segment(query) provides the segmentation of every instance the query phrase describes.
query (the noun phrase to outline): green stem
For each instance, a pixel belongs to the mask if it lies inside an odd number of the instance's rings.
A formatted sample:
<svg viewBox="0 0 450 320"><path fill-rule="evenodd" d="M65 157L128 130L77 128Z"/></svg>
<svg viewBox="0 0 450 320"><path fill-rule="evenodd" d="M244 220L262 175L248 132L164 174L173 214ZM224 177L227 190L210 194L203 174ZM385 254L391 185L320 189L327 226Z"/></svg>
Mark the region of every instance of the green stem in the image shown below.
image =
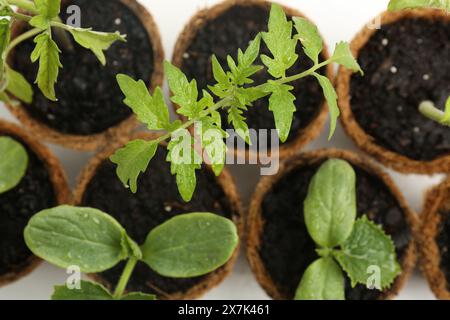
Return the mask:
<svg viewBox="0 0 450 320"><path fill-rule="evenodd" d="M8 55L11 51L13 49L19 44L24 41L42 32L42 30L37 28L34 28L24 33L17 37L13 40L11 42L6 49L3 54L3 60L5 61Z"/></svg>
<svg viewBox="0 0 450 320"><path fill-rule="evenodd" d="M307 70L301 73L291 76L287 77L277 80L274 81L281 84L284 84L292 82L314 74L317 70L333 62L333 61L334 60L330 59L328 60L321 62L323 63L318 64ZM264 86L264 84L259 86Z"/></svg>
<svg viewBox="0 0 450 320"><path fill-rule="evenodd" d="M34 2L27 0L7 0L7 3L10 5L14 5L20 8L21 9L25 10L32 14L37 14L38 12L34 3Z"/></svg>
<svg viewBox="0 0 450 320"><path fill-rule="evenodd" d="M15 20L20 20L28 22L30 21L32 17L31 16L16 12L10 12L9 15L10 16L13 18L17 19Z"/></svg>
<svg viewBox="0 0 450 320"><path fill-rule="evenodd" d="M128 261L123 271L118 284L113 295L115 299L121 299L134 269L138 261L135 257L131 257Z"/></svg>
<svg viewBox="0 0 450 320"><path fill-rule="evenodd" d="M450 126L450 123L444 121L445 116L444 112L440 110L435 106L433 102L429 101L423 101L419 106L419 111L425 116L430 119L440 123L444 125Z"/></svg>

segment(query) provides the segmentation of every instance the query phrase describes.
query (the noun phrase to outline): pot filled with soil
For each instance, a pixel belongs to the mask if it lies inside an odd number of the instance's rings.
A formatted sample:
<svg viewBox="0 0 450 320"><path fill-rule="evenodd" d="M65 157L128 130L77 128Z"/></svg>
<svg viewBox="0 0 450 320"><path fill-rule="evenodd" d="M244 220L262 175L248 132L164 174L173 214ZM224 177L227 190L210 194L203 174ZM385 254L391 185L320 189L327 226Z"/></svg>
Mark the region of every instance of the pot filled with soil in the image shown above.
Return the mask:
<svg viewBox="0 0 450 320"><path fill-rule="evenodd" d="M158 29L149 12L135 0L66 0L61 3L61 21L73 21L73 4L80 9L80 19L82 27L109 32L117 31L127 35L127 42L116 42L105 52L107 64L103 67L94 54L68 38L55 35L54 39L62 50L61 59L62 67L56 87L57 102L49 101L34 84L34 101L30 104L22 103L18 106L8 106L12 113L37 137L78 150L94 150L103 145L111 138L127 133L137 125L130 109L123 104L119 86L116 81L116 74L124 73L136 78L143 79L150 90L162 84L163 79L162 64L164 56ZM11 57L10 65L25 76L30 83L34 83L38 66L30 62L30 54L33 49L33 39L19 45ZM26 25L18 22L13 29L13 38L26 31Z"/></svg>
<svg viewBox="0 0 450 320"><path fill-rule="evenodd" d="M399 269L390 288L386 290L368 289L366 285L360 284L353 287L349 279L347 267L342 286L342 298L353 300L387 299L397 294L414 268L415 260L415 251L413 237L417 226L416 216L407 205L402 195L387 174L366 159L349 152L330 149L301 154L289 158L283 162L279 174L262 179L254 193L249 210L247 253L249 261L258 281L271 298L278 299L292 299L297 296L296 291L309 265L323 254L313 240L305 218L306 202L311 183L319 169L330 159L345 160L349 168L353 168L356 179L353 189L356 196L356 217L364 215L369 219L361 218L373 226L380 225L385 234L391 237L392 252L396 253ZM370 238L366 235L361 243ZM342 221L335 225L341 225Z"/></svg>
<svg viewBox="0 0 450 320"><path fill-rule="evenodd" d="M381 18L381 29L365 27L352 42L352 49L365 73L363 76L352 74L341 68L338 78L338 92L342 113L342 122L348 134L360 148L384 164L404 173L413 173L430 174L450 170L450 131L445 127L427 118L420 113L419 106L426 101L430 101L440 108L444 108L450 85L449 68L450 42L450 16L443 11L435 10L407 10L409 11L382 13Z"/></svg>
<svg viewBox="0 0 450 320"><path fill-rule="evenodd" d="M421 268L432 290L438 299L450 300L450 258L449 254L450 238L449 234L450 230L450 203L449 199L450 191L450 182L447 178L447 180L428 192L422 217L422 227L418 239L418 245L421 261Z"/></svg>
<svg viewBox="0 0 450 320"><path fill-rule="evenodd" d="M217 178L211 169L205 166L197 172L197 187L192 199L189 203L184 202L179 194L175 179L170 173L170 163L166 162L167 152L165 148L160 148L151 162L152 168L140 177L138 183L138 191L134 194L122 184L116 174L116 166L108 159L114 152L124 145L126 141L115 143L92 159L81 175L75 193L75 205L100 209L114 217L129 233L137 243L143 243L149 231L178 215L193 212L211 212L230 219L236 223L240 235L243 227L241 204L233 180L226 170ZM145 263L138 263L126 289L128 292L138 291L157 295L158 299L192 299L200 296L221 282L231 271L237 256L237 249L232 258L222 267L204 276L184 279L179 279L164 277L151 270ZM110 270L93 276L98 281L110 289L118 281L124 267L122 263ZM137 138L150 140L158 137L153 134L140 134Z"/></svg>
<svg viewBox="0 0 450 320"><path fill-rule="evenodd" d="M215 83L211 63L211 58L214 54L221 65L226 65L228 55L235 57L239 49L245 49L259 32L267 31L271 2L254 0L229 0L207 9L199 11L186 26L177 41L172 62L184 72L189 79L196 79L199 88L204 88ZM313 77L307 77L292 83L294 87L293 93L296 98L296 111L292 125L291 133L285 145L280 146L279 154L283 157L291 150L298 150L318 136L326 120L327 108L321 87ZM274 117L269 108L268 97L256 101L250 109L242 115L247 118L247 122L250 129L269 129L266 141L262 142L270 153L271 141L270 129L275 129ZM299 41L296 52L299 56L298 62L288 71L287 75L297 74L312 67L312 62L305 54ZM265 83L270 77L264 69L254 75L255 85ZM242 143L235 146L235 150L238 154L255 153L254 148L250 149ZM293 17L304 17L303 14L291 8L282 7L289 19ZM333 67L329 64L326 69L322 68L319 72L333 79ZM223 121L224 129L233 129L228 122L225 110L221 110ZM320 62L329 58L326 47L320 56ZM270 54L266 44L261 44L261 54ZM254 64L263 65L259 57Z"/></svg>
<svg viewBox="0 0 450 320"><path fill-rule="evenodd" d="M33 215L41 210L60 204L68 203L70 199L70 191L66 181L64 172L57 158L46 148L16 125L0 120L0 139L4 142L18 144L19 148L24 151L26 160L23 175L15 184L5 189L5 181L0 178L0 286L6 285L30 273L41 261L33 255L26 245L23 238L23 231L29 220ZM0 170L6 170L9 161L17 156L17 149L11 151L1 155L3 161ZM5 174L1 174L2 178L9 178L16 173L9 171Z"/></svg>

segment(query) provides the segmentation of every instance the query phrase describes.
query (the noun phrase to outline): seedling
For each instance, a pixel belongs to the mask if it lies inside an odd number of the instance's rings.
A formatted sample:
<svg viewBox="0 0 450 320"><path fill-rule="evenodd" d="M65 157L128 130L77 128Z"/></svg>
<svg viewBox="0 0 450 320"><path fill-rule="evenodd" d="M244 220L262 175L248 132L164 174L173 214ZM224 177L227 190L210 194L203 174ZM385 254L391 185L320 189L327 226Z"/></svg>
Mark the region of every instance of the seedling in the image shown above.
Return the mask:
<svg viewBox="0 0 450 320"><path fill-rule="evenodd" d="M156 296L138 292L125 293L127 284L137 263L143 262L160 275L175 278L187 278L200 276L211 272L223 265L231 258L238 244L238 236L236 226L232 221L211 213L191 213L177 216L150 231L144 243L140 246L127 234L125 229L112 217L96 209L64 206L43 210L31 219L24 232L25 241L30 250L37 256L61 268L78 267L81 272L96 273L105 271L113 267L123 260L127 262L116 288L113 293L98 283L81 281L80 288L71 289L66 285L56 286L52 299L57 300L154 300Z"/></svg>
<svg viewBox="0 0 450 320"><path fill-rule="evenodd" d="M450 0L391 0L388 9L394 11L405 9L422 8L433 8L447 10L445 11L450 12ZM419 110L422 114L430 119L440 123L446 126L450 126L450 96L446 103L445 108L445 112L442 111L435 106L434 102L430 101L423 101L419 106Z"/></svg>
<svg viewBox="0 0 450 320"><path fill-rule="evenodd" d="M323 89L329 107L331 119L330 139L334 132L340 111L337 102L337 95L330 80L317 72L322 68L333 63L337 63L354 71L362 71L352 54L348 43L342 42L338 43L331 58L319 63L319 56L323 49L323 41L319 34L317 27L304 18L293 18L293 22L288 20L282 8L274 4L271 9L268 25L268 32L259 33L245 51L238 50L237 59L228 56L228 68L221 66L215 56L212 57L212 69L216 84L204 88L200 99L196 80L189 81L183 72L168 62L165 63L165 71L172 94L171 101L180 106L176 113L188 119L184 124L180 121L171 122L161 88L157 88L152 97L142 80L136 81L125 75L118 75L117 80L126 98L124 102L133 110L139 120L151 130L162 130L167 132L154 141L135 140L116 152L110 159L117 165L117 173L121 181L133 191L137 192L137 180L140 173L146 170L160 143L169 140L167 161L171 162L171 172L175 175L180 194L185 201L190 201L196 186L195 171L201 168L203 162L210 164L216 175L220 175L225 163L227 148L224 140L228 134L222 129L221 117L218 110L226 109L228 113L228 121L234 126L235 132L251 145L249 130L244 113L257 100L270 95L269 108L274 114L275 124L282 142L287 141L296 108L294 103L296 98L292 93L290 83L308 76L315 77ZM295 50L300 39L305 53L314 63L313 67L301 73L286 77L286 72L299 60ZM252 75L265 68L273 78L266 83L253 87ZM272 56L260 55L261 40L265 42ZM195 125L196 131L193 137L187 129ZM260 56L264 66L255 65L255 61Z"/></svg>
<svg viewBox="0 0 450 320"><path fill-rule="evenodd" d="M16 187L20 182L24 176L26 172L28 165L28 155L24 147L20 143L9 137L0 137L0 194L7 192Z"/></svg>
<svg viewBox="0 0 450 320"><path fill-rule="evenodd" d="M31 54L32 62L39 62L39 67L36 82L43 94L49 99L55 101L57 100L54 87L58 77L59 70L62 66L59 59L60 51L57 44L53 39L52 30L59 31L61 35L67 37L67 32L71 34L76 42L83 47L92 51L103 65L107 64L103 51L108 49L115 41L125 41L125 37L119 33L111 33L97 32L90 29L72 27L61 22L58 16L60 12L61 0L37 0L33 1L27 0L0 0L0 101L11 102L9 94L27 103L31 103L33 98L33 91L31 86L21 74L13 70L7 63L9 54L17 45L30 38L34 37L35 48ZM32 28L11 41L10 38L13 21L25 21ZM14 12L12 6L16 6L32 15Z"/></svg>
<svg viewBox="0 0 450 320"><path fill-rule="evenodd" d="M308 232L318 247L316 251L320 258L311 264L305 272L296 293L295 300L345 300L345 287L343 271L349 276L353 287L360 283L381 290L390 287L396 277L401 271L400 265L398 264L394 245L390 237L379 227L365 217L356 219L356 175L351 165L343 160L332 159L325 162L312 179L304 205L304 215ZM371 271L375 278L371 281Z"/></svg>

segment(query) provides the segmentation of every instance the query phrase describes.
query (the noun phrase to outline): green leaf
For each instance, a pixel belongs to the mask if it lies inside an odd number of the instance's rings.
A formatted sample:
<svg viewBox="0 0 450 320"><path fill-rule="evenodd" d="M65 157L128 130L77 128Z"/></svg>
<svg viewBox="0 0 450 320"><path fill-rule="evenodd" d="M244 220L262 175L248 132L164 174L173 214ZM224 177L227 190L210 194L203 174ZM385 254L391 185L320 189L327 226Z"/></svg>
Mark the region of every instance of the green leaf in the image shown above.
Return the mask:
<svg viewBox="0 0 450 320"><path fill-rule="evenodd" d="M225 85L229 85L229 79L227 75L220 64L216 56L214 54L212 57L212 67L214 79L218 82L217 83Z"/></svg>
<svg viewBox="0 0 450 320"><path fill-rule="evenodd" d="M28 104L32 103L33 97L33 91L32 87L24 77L19 73L8 67L6 67L6 72L8 80L8 84L6 90L17 98Z"/></svg>
<svg viewBox="0 0 450 320"><path fill-rule="evenodd" d="M347 42L339 42L336 46L333 56L331 58L334 62L339 64L355 72L360 72L362 76L364 73L355 58L354 58L349 45Z"/></svg>
<svg viewBox="0 0 450 320"><path fill-rule="evenodd" d="M18 142L8 137L0 137L0 194L4 193L12 189L18 185L24 176L26 172L28 165L28 156L27 152L23 146Z"/></svg>
<svg viewBox="0 0 450 320"><path fill-rule="evenodd" d="M295 296L295 300L345 300L345 292L344 277L340 268L331 257L325 257L317 260L309 266L303 275L302 279Z"/></svg>
<svg viewBox="0 0 450 320"><path fill-rule="evenodd" d="M190 119L194 119L198 117L200 112L202 111L198 104L198 93L197 84L195 79L189 82L184 74L181 70L174 66L169 62L166 61L164 64L165 71L167 76L170 89L174 95L171 98L172 102L176 103L180 107L176 112L187 117Z"/></svg>
<svg viewBox="0 0 450 320"><path fill-rule="evenodd" d="M248 145L252 145L252 143L250 133L248 126L246 122L246 118L243 115L243 110L236 106L230 106L228 110L228 120L230 124L232 124L236 132Z"/></svg>
<svg viewBox="0 0 450 320"><path fill-rule="evenodd" d="M196 186L196 170L201 169L202 159L198 153L193 148L193 139L188 130L182 129L176 131L172 134L172 138L168 145L168 150L167 161L171 163L171 173L176 176L176 181L180 194L184 201L188 202L192 199Z"/></svg>
<svg viewBox="0 0 450 320"><path fill-rule="evenodd" d="M450 122L450 97L449 97L446 102L445 106L445 110L443 119L440 121L445 124L446 123Z"/></svg>
<svg viewBox="0 0 450 320"><path fill-rule="evenodd" d="M68 28L69 31L72 35L77 43L83 47L87 49L92 51L100 61L102 65L106 65L106 59L103 51L108 50L113 43L117 41L126 42L125 36L120 34L119 32L111 33L92 31L92 29L74 28Z"/></svg>
<svg viewBox="0 0 450 320"><path fill-rule="evenodd" d="M329 159L319 169L310 183L308 193L304 203L304 210L305 220L309 233L314 241L320 246L328 248L332 248L343 243L350 236L355 221L356 213L356 175L351 165L344 160L334 159Z"/></svg>
<svg viewBox="0 0 450 320"><path fill-rule="evenodd" d="M295 17L293 19L298 35L298 37L302 44L305 53L317 66L319 59L319 55L323 49L323 40L318 30L317 26L312 23L305 18L301 18Z"/></svg>
<svg viewBox="0 0 450 320"><path fill-rule="evenodd" d="M337 121L340 115L340 110L337 101L338 97L333 85L330 80L326 77L316 73L312 74L316 77L323 90L327 103L329 109L330 117L330 124L329 141L333 136L337 126Z"/></svg>
<svg viewBox="0 0 450 320"><path fill-rule="evenodd" d="M3 59L3 55L8 46L10 41L11 27L11 21L7 19L3 18L4 19L0 19L0 80L4 79L3 78L4 69L5 65Z"/></svg>
<svg viewBox="0 0 450 320"><path fill-rule="evenodd" d="M39 60L39 69L36 82L44 95L50 100L57 101L55 94L54 84L56 83L58 77L59 69L62 65L59 59L59 55L60 51L56 43L53 41L48 33L40 33L34 40L36 46L31 55L32 62Z"/></svg>
<svg viewBox="0 0 450 320"><path fill-rule="evenodd" d="M64 268L75 265L80 267L81 272L92 273L101 272L109 269L129 256L126 233L122 226L113 218L97 209L66 206L60 206L55 208L44 210L32 217L25 229L24 235L27 246L35 255L59 267Z"/></svg>
<svg viewBox="0 0 450 320"><path fill-rule="evenodd" d="M137 81L126 75L120 73L117 77L117 81L125 97L124 103L131 108L136 115L138 120L147 125L148 129L153 130L167 130L171 127L168 107L164 100L164 96L160 87L156 88L153 98L150 94L146 85L142 80Z"/></svg>
<svg viewBox="0 0 450 320"><path fill-rule="evenodd" d="M381 290L390 287L394 280L401 272L401 268L397 261L394 243L381 227L376 225L364 216L356 221L351 235L342 245L342 250L333 252L335 257L351 279L352 286L356 286L357 283L366 284L369 277L368 269L373 266L380 268L380 282Z"/></svg>
<svg viewBox="0 0 450 320"><path fill-rule="evenodd" d="M157 300L156 296L151 294L148 294L140 292L132 292L122 297L121 300L136 301L150 301Z"/></svg>
<svg viewBox="0 0 450 320"><path fill-rule="evenodd" d="M388 7L388 10L393 11L401 10L405 9L422 8L433 8L442 9L450 11L450 0L391 0Z"/></svg>
<svg viewBox="0 0 450 320"><path fill-rule="evenodd" d="M51 20L57 17L60 12L61 0L35 0L34 2L39 15L34 16L29 22L31 26L42 29L49 29Z"/></svg>
<svg viewBox="0 0 450 320"><path fill-rule="evenodd" d="M220 216L210 213L191 213L177 216L152 230L149 234L142 248L144 256L143 260L155 271L163 276L175 278L189 278L203 275L213 271L225 264L231 257L235 251L238 243L238 239L237 229L233 222Z"/></svg>
<svg viewBox="0 0 450 320"><path fill-rule="evenodd" d="M124 147L116 151L110 158L113 163L117 164L117 174L122 183L134 193L137 193L137 180L140 173L146 171L150 161L155 156L158 146L158 144L153 141L135 140L130 142Z"/></svg>
<svg viewBox="0 0 450 320"><path fill-rule="evenodd" d="M292 21L287 22L287 18L281 6L273 3L271 10L269 19L268 32L262 33L262 37L274 58L271 58L263 54L261 58L264 64L268 67L268 71L273 77L278 78L284 77L287 70L294 65L298 58L296 51L297 40L292 38Z"/></svg>
<svg viewBox="0 0 450 320"><path fill-rule="evenodd" d="M290 132L294 113L296 112L296 108L294 102L297 98L290 92L294 87L287 85L283 84L279 84L275 82L270 82L266 87L268 91L272 93L269 102L269 110L273 112L274 115L276 128L278 129L279 135L281 142L286 142Z"/></svg>
<svg viewBox="0 0 450 320"><path fill-rule="evenodd" d="M55 286L53 295L51 296L52 300L67 300L74 301L79 300L83 301L90 300L114 300L113 296L109 292L109 291L100 284L87 281L81 281L80 286L81 284L81 289L70 289L65 285L59 286Z"/></svg>

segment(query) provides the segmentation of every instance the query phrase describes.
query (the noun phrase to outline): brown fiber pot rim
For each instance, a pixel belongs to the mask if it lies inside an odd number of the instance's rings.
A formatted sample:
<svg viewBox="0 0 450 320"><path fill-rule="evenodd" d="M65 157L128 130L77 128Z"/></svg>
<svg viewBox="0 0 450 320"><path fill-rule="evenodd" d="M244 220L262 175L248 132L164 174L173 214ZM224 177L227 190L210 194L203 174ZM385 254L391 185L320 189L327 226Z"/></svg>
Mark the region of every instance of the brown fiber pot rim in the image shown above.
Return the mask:
<svg viewBox="0 0 450 320"><path fill-rule="evenodd" d="M199 30L209 21L214 20L232 7L237 5L246 6L257 6L265 8L269 8L273 2L264 0L226 0L209 8L203 9L197 12L186 25L178 38L174 49L174 53L172 58L172 62L176 67L181 67L183 62L183 55L188 49ZM288 143L280 145L278 156L282 158L288 157L291 153L296 153L319 136L322 131L327 119L328 111L328 106L326 101L319 107L320 110L314 119L310 122L308 126L295 133L297 136L294 140ZM311 21L311 20L298 10L282 5L283 8L287 15L295 17L302 17ZM254 157L258 153L252 150L244 150L235 148L234 153L242 157L250 154ZM326 75L330 80L334 81L335 73L332 63L326 67ZM327 60L330 56L326 45L324 42L323 47L322 56ZM180 107L173 103L174 109L176 110ZM186 120L183 116L179 116L181 119ZM276 155L273 151L272 156Z"/></svg>
<svg viewBox="0 0 450 320"><path fill-rule="evenodd" d="M440 231L440 226L444 217L443 217L440 210L450 211L450 177L444 182L428 191L426 195L426 199L422 216L422 222L421 231L418 238L418 249L420 256L420 264L421 270L428 282L430 287L437 298L445 300L450 300L450 285L440 267L441 255L436 239Z"/></svg>
<svg viewBox="0 0 450 320"><path fill-rule="evenodd" d="M365 131L356 120L352 111L350 103L350 82L352 74L349 70L341 67L338 74L337 81L337 89L341 111L341 122L345 130L359 148L370 155L383 164L400 172L405 173L431 174L450 171L450 155L442 155L431 161L423 161L411 159L398 153L389 150L377 144L376 140ZM418 10L406 10L398 12L385 12L380 15L380 20L382 25L390 24L403 19L420 18L424 18L432 20L444 19L450 22L450 16L442 10L424 9ZM360 51L377 31L376 29L365 26L356 36L351 44L351 50L357 59Z"/></svg>
<svg viewBox="0 0 450 320"><path fill-rule="evenodd" d="M76 150L83 151L93 151L99 149L110 140L123 135L126 135L138 126L139 124L134 115L131 115L118 124L100 133L89 135L79 135L62 133L50 127L29 115L25 107L20 102L17 106L9 105L6 106L14 116L30 131L38 138ZM147 32L153 49L154 57L154 68L149 87L150 93L158 86L162 86L164 77L163 68L164 53L158 28L152 16L147 9L135 0L120 0L120 2L127 6L140 20ZM12 34L12 38L17 37L21 32L25 23L19 22L13 25Z"/></svg>
<svg viewBox="0 0 450 320"><path fill-rule="evenodd" d="M247 257L254 274L260 284L270 297L277 300L287 299L279 291L276 285L268 273L262 260L259 254L261 243L261 235L264 229L264 220L262 214L262 202L269 191L285 176L297 168L308 165L331 158L337 158L346 160L353 165L363 169L377 176L386 185L397 200L406 216L409 225L411 229L411 239L405 254L401 262L402 272L397 278L391 288L383 293L380 299L390 299L397 295L413 271L416 263L415 234L416 235L419 223L416 215L409 207L400 191L389 176L389 175L367 158L348 151L333 149L326 149L316 151L298 154L287 159L281 164L278 175L265 177L259 183L252 197L249 212L247 226L248 237L247 244Z"/></svg>
<svg viewBox="0 0 450 320"><path fill-rule="evenodd" d="M59 161L48 148L43 145L36 139L30 135L24 132L24 130L16 125L2 120L0 120L0 135L3 134L14 136L20 138L38 157L44 164L49 172L51 181L53 185L54 192L58 204L63 204L71 202L71 193L69 188L64 170ZM41 263L41 259L33 255L28 260L26 266L4 275L0 275L0 287L10 284L28 275Z"/></svg>
<svg viewBox="0 0 450 320"><path fill-rule="evenodd" d="M82 202L83 196L89 183L95 175L99 166L107 159L119 148L126 144L129 140L138 139L153 140L157 138L158 134L146 132L142 132L130 137L123 137L108 145L108 148L101 151L90 160L79 176L77 186L74 192L74 202L76 206ZM199 298L207 292L218 285L231 273L239 253L239 244L230 260L223 266L207 275L202 281L185 292L179 292L160 297L161 299L174 300L186 300ZM240 198L233 178L225 167L222 173L216 180L223 189L228 198L233 211L237 213L232 219L237 226L240 239L243 237L244 225L243 218L243 210ZM100 275L96 274L89 276L108 287L110 284L102 279ZM162 147L167 144L161 143ZM207 170L211 170L208 166Z"/></svg>

